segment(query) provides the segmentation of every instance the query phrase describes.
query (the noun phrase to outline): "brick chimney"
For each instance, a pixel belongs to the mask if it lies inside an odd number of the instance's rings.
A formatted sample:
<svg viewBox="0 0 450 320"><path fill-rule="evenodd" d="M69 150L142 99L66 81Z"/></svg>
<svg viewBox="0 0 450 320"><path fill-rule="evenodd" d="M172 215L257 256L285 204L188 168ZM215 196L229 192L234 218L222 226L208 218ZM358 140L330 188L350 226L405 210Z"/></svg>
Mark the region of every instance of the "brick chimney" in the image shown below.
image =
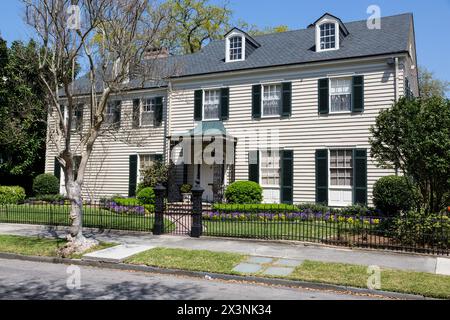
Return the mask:
<svg viewBox="0 0 450 320"><path fill-rule="evenodd" d="M153 48L147 49L145 53L144 54L144 59L148 60L152 59L165 58L169 56L169 51L167 48L163 47L161 48Z"/></svg>

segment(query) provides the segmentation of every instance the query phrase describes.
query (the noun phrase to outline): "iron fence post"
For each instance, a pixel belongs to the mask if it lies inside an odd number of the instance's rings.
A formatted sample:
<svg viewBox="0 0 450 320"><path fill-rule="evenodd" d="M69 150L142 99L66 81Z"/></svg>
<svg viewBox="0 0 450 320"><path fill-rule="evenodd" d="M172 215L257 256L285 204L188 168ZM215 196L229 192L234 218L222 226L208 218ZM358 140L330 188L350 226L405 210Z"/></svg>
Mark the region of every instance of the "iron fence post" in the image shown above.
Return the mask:
<svg viewBox="0 0 450 320"><path fill-rule="evenodd" d="M203 229L202 224L202 215L203 211L202 198L204 191L199 185L200 184L196 184L196 185L192 190L193 217L192 220L193 220L191 230L191 237L194 237L199 238L202 234Z"/></svg>
<svg viewBox="0 0 450 320"><path fill-rule="evenodd" d="M154 188L155 196L155 218L153 232L154 235L162 235L164 232L164 199L166 188L161 185L159 185Z"/></svg>

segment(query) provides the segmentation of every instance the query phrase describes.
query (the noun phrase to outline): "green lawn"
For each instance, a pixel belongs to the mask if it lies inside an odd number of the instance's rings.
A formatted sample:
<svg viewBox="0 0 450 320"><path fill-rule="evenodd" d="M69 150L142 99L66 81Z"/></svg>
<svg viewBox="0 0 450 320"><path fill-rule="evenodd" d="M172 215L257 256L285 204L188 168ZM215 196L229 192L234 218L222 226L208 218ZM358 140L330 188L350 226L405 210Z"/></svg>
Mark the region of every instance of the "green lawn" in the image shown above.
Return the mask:
<svg viewBox="0 0 450 320"><path fill-rule="evenodd" d="M320 241L337 235L336 227L332 224L319 221L315 222L311 221L291 221L285 222L279 221L271 222L249 221L212 221L204 220L203 224L205 228L203 234L205 236L229 237L252 238L270 239L279 240Z"/></svg>
<svg viewBox="0 0 450 320"><path fill-rule="evenodd" d="M9 223L39 224L48 225L70 226L69 217L70 205L26 205L16 205L0 206L0 222ZM141 216L130 214L119 214L96 207L84 207L84 218L83 223L85 227L99 228L120 230L141 231L151 231L154 223L154 216Z"/></svg>
<svg viewBox="0 0 450 320"><path fill-rule="evenodd" d="M155 248L132 257L125 263L183 270L198 271L227 274L237 274L232 269L246 259L245 255L205 251L186 250L178 249ZM384 269L381 273L381 289L385 291L422 295L429 297L450 299L450 276L443 276L425 273ZM287 279L355 287L366 288L369 275L366 266L306 261L302 265L297 267L292 275L283 278ZM257 273L258 277L264 275Z"/></svg>
<svg viewBox="0 0 450 320"><path fill-rule="evenodd" d="M0 235L0 252L5 253L9 253L30 256L55 257L57 256L58 249L62 248L66 244L66 240L62 239L55 239L31 237L27 237L8 235ZM104 249L115 245L114 244L104 243L100 243L99 245L86 252L86 253ZM75 255L70 258L81 258L81 255Z"/></svg>
<svg viewBox="0 0 450 320"><path fill-rule="evenodd" d="M243 260L246 256L230 253L222 253L207 251L174 249L160 248L156 248L136 255L126 261L126 263L174 269L221 273L233 273L232 269Z"/></svg>

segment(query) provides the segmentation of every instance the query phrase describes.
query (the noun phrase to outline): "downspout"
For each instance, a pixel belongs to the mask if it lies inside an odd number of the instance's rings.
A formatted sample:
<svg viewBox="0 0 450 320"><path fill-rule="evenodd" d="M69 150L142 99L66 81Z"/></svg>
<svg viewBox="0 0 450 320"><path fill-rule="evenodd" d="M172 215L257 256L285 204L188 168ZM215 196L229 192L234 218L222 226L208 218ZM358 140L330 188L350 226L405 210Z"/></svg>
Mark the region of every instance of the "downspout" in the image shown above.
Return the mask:
<svg viewBox="0 0 450 320"><path fill-rule="evenodd" d="M398 86L399 78L398 80L399 62L399 58L397 57L395 57L395 61L394 76L394 84L395 98L395 102L397 102L399 98L399 94L398 90L399 84Z"/></svg>
<svg viewBox="0 0 450 320"><path fill-rule="evenodd" d="M166 115L166 121L164 137L164 154L166 158L166 164L170 164L170 141L168 137L169 137L171 130L171 115L172 109L171 104L172 82L170 81L169 80L167 92Z"/></svg>

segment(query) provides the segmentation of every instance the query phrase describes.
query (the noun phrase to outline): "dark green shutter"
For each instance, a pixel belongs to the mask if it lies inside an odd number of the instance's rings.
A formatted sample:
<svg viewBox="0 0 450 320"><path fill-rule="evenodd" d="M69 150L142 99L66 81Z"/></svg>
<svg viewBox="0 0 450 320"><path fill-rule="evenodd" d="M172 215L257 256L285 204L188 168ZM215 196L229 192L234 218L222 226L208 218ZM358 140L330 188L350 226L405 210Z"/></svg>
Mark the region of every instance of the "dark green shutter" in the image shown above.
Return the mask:
<svg viewBox="0 0 450 320"><path fill-rule="evenodd" d="M60 182L61 174L61 165L57 158L55 156L54 163L54 175Z"/></svg>
<svg viewBox="0 0 450 320"><path fill-rule="evenodd" d="M292 113L292 82L282 83L282 106L281 115L284 117L290 117Z"/></svg>
<svg viewBox="0 0 450 320"><path fill-rule="evenodd" d="M203 101L203 91L201 90L196 90L194 94L194 120L197 121L202 121L202 117Z"/></svg>
<svg viewBox="0 0 450 320"><path fill-rule="evenodd" d="M254 85L252 88L252 116L254 119L258 119L261 118L261 85Z"/></svg>
<svg viewBox="0 0 450 320"><path fill-rule="evenodd" d="M319 79L318 82L318 100L319 110L318 110L320 114L328 114L329 112L329 79L325 78L326 79Z"/></svg>
<svg viewBox="0 0 450 320"><path fill-rule="evenodd" d="M154 157L155 161L159 162L163 162L164 158L163 154L156 154Z"/></svg>
<svg viewBox="0 0 450 320"><path fill-rule="evenodd" d="M367 205L367 150L363 149L353 149L353 176L354 180L353 185L353 199L355 204Z"/></svg>
<svg viewBox="0 0 450 320"><path fill-rule="evenodd" d="M221 99L220 108L221 120L224 121L229 119L229 88L222 88L221 91Z"/></svg>
<svg viewBox="0 0 450 320"><path fill-rule="evenodd" d="M163 117L163 97L156 97L155 100L155 108L154 113L155 111L154 123L155 127L158 127L162 125Z"/></svg>
<svg viewBox="0 0 450 320"><path fill-rule="evenodd" d="M364 77L362 76L354 76L353 78L352 99L352 112L363 112L364 110Z"/></svg>
<svg viewBox="0 0 450 320"><path fill-rule="evenodd" d="M134 99L133 102L133 113L132 126L134 129L139 128L140 124L140 99Z"/></svg>
<svg viewBox="0 0 450 320"><path fill-rule="evenodd" d="M137 178L138 160L138 156L136 155L130 155L129 160L129 189L128 196L130 197L134 197L136 196L137 182Z"/></svg>
<svg viewBox="0 0 450 320"><path fill-rule="evenodd" d="M250 151L249 153L249 157L248 161L249 165L249 181L253 181L254 182L259 183L259 161L260 163L259 156L259 151Z"/></svg>
<svg viewBox="0 0 450 320"><path fill-rule="evenodd" d="M114 125L116 129L120 128L121 116L121 101L117 101L115 102L114 113Z"/></svg>
<svg viewBox="0 0 450 320"><path fill-rule="evenodd" d="M328 150L325 149L321 150L316 150L316 163L315 167L316 171L316 203L328 204Z"/></svg>
<svg viewBox="0 0 450 320"><path fill-rule="evenodd" d="M281 202L285 204L293 204L293 183L294 179L293 175L294 165L294 152L291 150L282 150L281 153Z"/></svg>

